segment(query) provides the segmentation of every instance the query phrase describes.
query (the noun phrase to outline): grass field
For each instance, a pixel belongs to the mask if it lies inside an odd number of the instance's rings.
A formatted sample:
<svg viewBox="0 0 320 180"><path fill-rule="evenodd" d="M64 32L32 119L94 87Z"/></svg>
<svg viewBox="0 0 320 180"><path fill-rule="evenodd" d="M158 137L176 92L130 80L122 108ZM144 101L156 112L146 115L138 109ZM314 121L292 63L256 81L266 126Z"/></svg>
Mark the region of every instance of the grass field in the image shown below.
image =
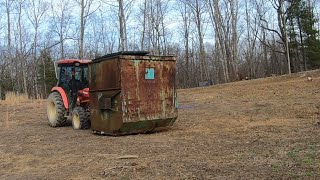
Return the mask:
<svg viewBox="0 0 320 180"><path fill-rule="evenodd" d="M71 127L53 128L48 126L46 116L45 101L25 101L12 104L0 101L0 179L320 179L320 70L288 76L272 77L264 79L244 81L202 88L179 90L179 118L172 127L156 133L114 137L93 135L90 130L74 131ZM135 158L129 159L122 157L129 155ZM312 77L312 81L307 80L308 76Z"/></svg>

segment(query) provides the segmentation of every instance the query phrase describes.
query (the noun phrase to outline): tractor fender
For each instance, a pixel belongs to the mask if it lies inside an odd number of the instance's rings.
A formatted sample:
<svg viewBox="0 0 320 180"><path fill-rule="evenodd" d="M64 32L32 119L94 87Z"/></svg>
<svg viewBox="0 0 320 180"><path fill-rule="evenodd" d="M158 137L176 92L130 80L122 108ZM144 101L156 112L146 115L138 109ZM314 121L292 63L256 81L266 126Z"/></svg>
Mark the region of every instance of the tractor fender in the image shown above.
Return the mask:
<svg viewBox="0 0 320 180"><path fill-rule="evenodd" d="M65 108L68 109L69 107L68 99L66 94L64 90L60 87L53 87L51 91L51 92L55 91L59 92L60 96L61 95L63 102Z"/></svg>

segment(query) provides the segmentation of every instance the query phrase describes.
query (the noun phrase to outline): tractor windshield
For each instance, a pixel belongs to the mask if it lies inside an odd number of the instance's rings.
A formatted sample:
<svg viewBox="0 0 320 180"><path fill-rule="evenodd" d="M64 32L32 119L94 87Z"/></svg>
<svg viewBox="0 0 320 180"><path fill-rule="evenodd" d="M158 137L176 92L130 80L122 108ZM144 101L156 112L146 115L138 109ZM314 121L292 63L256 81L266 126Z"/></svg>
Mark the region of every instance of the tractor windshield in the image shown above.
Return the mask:
<svg viewBox="0 0 320 180"><path fill-rule="evenodd" d="M69 82L71 80L72 74L72 66L63 66L61 67L60 68L60 83Z"/></svg>
<svg viewBox="0 0 320 180"><path fill-rule="evenodd" d="M78 66L80 67L75 67L75 80L82 84L83 84L84 87L88 87L88 67L86 66Z"/></svg>
<svg viewBox="0 0 320 180"><path fill-rule="evenodd" d="M74 81L77 86L76 89L82 89L88 87L88 67L86 66L75 66L71 65L73 66L61 66L60 69L60 74L59 83L63 88L67 90L71 90L72 80L74 77Z"/></svg>

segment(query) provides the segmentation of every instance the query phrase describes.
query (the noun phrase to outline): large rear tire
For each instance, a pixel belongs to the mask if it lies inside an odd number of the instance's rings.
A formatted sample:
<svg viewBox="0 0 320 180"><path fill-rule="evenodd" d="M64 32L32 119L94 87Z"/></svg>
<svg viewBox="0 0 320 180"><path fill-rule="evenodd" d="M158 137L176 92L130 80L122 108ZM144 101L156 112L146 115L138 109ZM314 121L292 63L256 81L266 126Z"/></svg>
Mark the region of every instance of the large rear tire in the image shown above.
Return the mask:
<svg viewBox="0 0 320 180"><path fill-rule="evenodd" d="M73 129L77 129L75 130L82 129L89 129L90 127L90 121L88 116L84 109L85 108L79 107L75 107L72 114L72 125Z"/></svg>
<svg viewBox="0 0 320 180"><path fill-rule="evenodd" d="M66 124L66 119L64 115L65 115L66 110L63 103L61 96L58 92L53 92L49 95L47 105L47 113L49 124L52 127L58 127L65 126Z"/></svg>

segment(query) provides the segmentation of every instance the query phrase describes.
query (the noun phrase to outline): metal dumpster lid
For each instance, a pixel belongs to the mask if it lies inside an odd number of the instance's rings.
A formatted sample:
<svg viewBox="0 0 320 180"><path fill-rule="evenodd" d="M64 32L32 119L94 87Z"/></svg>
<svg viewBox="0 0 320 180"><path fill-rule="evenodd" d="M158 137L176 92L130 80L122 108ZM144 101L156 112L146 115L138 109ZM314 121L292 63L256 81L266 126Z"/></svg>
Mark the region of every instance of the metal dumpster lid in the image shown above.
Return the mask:
<svg viewBox="0 0 320 180"><path fill-rule="evenodd" d="M103 60L109 59L113 57L115 57L121 55L127 55L140 56L144 56L150 53L151 52L145 51L121 51L119 52L113 53L102 56L92 60L94 62L100 61Z"/></svg>

